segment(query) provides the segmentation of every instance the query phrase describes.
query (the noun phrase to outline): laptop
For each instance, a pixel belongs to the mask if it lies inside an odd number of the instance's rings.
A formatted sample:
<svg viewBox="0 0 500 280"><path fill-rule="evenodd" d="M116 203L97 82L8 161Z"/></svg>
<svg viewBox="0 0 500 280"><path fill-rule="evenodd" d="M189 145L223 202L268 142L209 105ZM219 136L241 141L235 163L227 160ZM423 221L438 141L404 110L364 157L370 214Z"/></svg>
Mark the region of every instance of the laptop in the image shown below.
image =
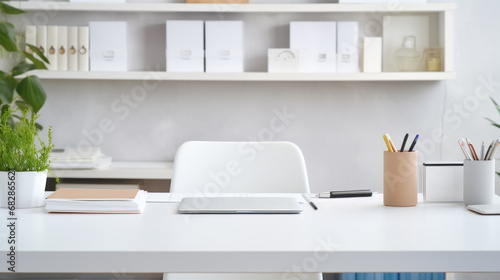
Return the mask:
<svg viewBox="0 0 500 280"><path fill-rule="evenodd" d="M186 197L181 200L178 209L178 213L185 214L296 214L302 212L302 210L296 198L292 197Z"/></svg>

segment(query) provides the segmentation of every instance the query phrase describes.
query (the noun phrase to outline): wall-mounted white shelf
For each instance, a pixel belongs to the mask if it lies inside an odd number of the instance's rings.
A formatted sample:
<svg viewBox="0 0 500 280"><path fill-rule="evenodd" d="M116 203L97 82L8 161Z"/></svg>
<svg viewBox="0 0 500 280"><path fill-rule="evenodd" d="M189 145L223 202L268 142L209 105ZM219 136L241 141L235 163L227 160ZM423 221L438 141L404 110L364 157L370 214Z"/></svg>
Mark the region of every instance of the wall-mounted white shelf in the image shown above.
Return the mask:
<svg viewBox="0 0 500 280"><path fill-rule="evenodd" d="M411 4L392 5L382 4L189 4L167 3L89 3L49 2L35 2L13 1L8 3L27 11L43 10L58 11L78 11L111 12L207 12L250 13L255 12L260 13L309 12L313 13L346 12L384 12L391 13L414 12L439 12L455 9L455 3Z"/></svg>
<svg viewBox="0 0 500 280"><path fill-rule="evenodd" d="M53 169L48 175L49 178L54 178L54 176L61 178L97 179L171 179L173 171L173 162L113 162L111 168L105 169Z"/></svg>
<svg viewBox="0 0 500 280"><path fill-rule="evenodd" d="M187 73L153 72L140 71L132 72L83 72L61 71L33 71L29 74L36 74L40 79L53 80L150 80L173 81L285 81L289 82L296 81L431 81L455 79L455 72L395 72L373 73L277 73L257 72L235 73Z"/></svg>
<svg viewBox="0 0 500 280"><path fill-rule="evenodd" d="M194 4L172 3L81 3L33 1L12 1L8 3L27 11L49 11L53 13L62 12L118 12L141 13L155 12L174 13L182 12L219 13L294 13L298 14L309 13L352 13L385 15L418 14L437 15L438 40L437 45L443 48L443 72L398 72L364 73L280 73L255 72L235 73L176 73L139 71L121 72L88 72L34 71L40 78L48 80L54 79L69 80L153 80L176 81L324 81L434 81L455 79L453 45L453 16L456 5L452 3L408 4L393 5L383 4L228 4ZM253 71L263 71L254 67Z"/></svg>

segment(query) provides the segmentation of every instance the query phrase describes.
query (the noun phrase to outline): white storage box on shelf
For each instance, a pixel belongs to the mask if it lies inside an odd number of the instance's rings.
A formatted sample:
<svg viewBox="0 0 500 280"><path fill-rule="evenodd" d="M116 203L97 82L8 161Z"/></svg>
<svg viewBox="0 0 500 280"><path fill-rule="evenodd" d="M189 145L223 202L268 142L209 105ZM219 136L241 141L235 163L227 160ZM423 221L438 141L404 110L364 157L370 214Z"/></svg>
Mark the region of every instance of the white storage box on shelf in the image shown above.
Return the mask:
<svg viewBox="0 0 500 280"><path fill-rule="evenodd" d="M205 21L205 45L206 67L206 72L244 72L244 23L241 21Z"/></svg>
<svg viewBox="0 0 500 280"><path fill-rule="evenodd" d="M96 21L89 23L90 35L90 71L127 71L127 23L119 21Z"/></svg>
<svg viewBox="0 0 500 280"><path fill-rule="evenodd" d="M203 21L166 20L166 72L204 72L204 26Z"/></svg>
<svg viewBox="0 0 500 280"><path fill-rule="evenodd" d="M302 52L300 50L290 49L268 49L268 73L292 73L299 72L300 62Z"/></svg>
<svg viewBox="0 0 500 280"><path fill-rule="evenodd" d="M306 55L301 57L300 72L327 72L331 73L336 72L336 22L329 21L319 22L300 22L290 22L290 49L296 49L305 50Z"/></svg>
<svg viewBox="0 0 500 280"><path fill-rule="evenodd" d="M382 72L382 37L364 37L363 40L363 57L362 55L363 72L368 73L378 73Z"/></svg>
<svg viewBox="0 0 500 280"><path fill-rule="evenodd" d="M358 27L359 23L356 21L338 21L337 24L337 72L342 73L353 73L360 72L359 59L359 38Z"/></svg>

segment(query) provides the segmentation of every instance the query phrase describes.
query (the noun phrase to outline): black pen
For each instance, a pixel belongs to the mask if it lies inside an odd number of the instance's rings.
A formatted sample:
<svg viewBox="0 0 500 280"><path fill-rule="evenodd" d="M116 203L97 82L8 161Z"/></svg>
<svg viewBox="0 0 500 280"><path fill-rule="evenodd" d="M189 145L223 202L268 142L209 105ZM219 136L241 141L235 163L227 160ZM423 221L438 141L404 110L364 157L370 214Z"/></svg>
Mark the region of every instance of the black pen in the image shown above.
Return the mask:
<svg viewBox="0 0 500 280"><path fill-rule="evenodd" d="M409 135L408 134L407 132L406 135L405 134L404 139L401 147L400 152L404 152L404 148Z"/></svg>
<svg viewBox="0 0 500 280"><path fill-rule="evenodd" d="M359 190L347 190L335 191L325 192L319 193L319 198L339 198L360 197L371 197L373 192L369 189L361 189Z"/></svg>
<svg viewBox="0 0 500 280"><path fill-rule="evenodd" d="M306 201L314 210L318 210L317 206L310 200L309 195L308 197L305 193L301 195L303 196L303 197Z"/></svg>
<svg viewBox="0 0 500 280"><path fill-rule="evenodd" d="M419 135L417 134L410 147L408 152L409 152L413 151L414 147L415 146L417 141L419 137Z"/></svg>

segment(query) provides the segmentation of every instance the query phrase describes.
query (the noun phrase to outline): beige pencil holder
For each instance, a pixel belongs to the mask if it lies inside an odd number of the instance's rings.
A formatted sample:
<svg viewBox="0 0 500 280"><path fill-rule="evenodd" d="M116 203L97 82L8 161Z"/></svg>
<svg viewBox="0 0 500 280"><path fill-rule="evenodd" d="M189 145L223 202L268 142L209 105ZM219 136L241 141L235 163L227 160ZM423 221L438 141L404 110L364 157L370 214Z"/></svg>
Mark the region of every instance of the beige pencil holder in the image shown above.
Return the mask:
<svg viewBox="0 0 500 280"><path fill-rule="evenodd" d="M384 151L384 189L383 193L385 206L400 206L398 207L415 206L417 203L418 182L417 175L417 159L418 155L416 151L408 152L392 152Z"/></svg>

